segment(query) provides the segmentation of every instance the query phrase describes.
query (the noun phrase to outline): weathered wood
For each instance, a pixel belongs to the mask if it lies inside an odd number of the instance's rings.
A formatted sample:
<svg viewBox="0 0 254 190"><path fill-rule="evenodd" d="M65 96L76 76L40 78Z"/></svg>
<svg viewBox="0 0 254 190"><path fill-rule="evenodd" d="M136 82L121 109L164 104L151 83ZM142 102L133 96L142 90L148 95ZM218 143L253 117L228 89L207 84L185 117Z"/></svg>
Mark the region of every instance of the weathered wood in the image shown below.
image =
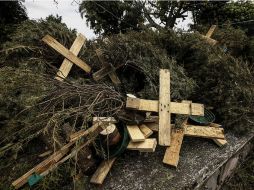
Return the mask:
<svg viewBox="0 0 254 190"><path fill-rule="evenodd" d="M117 122L114 117L93 117L93 124L98 123L96 122L109 123L117 123Z"/></svg>
<svg viewBox="0 0 254 190"><path fill-rule="evenodd" d="M159 124L157 123L146 123L146 126L152 130L153 131L158 132L159 128Z"/></svg>
<svg viewBox="0 0 254 190"><path fill-rule="evenodd" d="M171 116L170 103L171 105L170 96L170 74L169 70L163 69L161 69L160 72L160 80L159 99L159 129L158 134L159 144L162 146L168 146L170 145L171 137Z"/></svg>
<svg viewBox="0 0 254 190"><path fill-rule="evenodd" d="M204 114L204 106L203 104L193 103L185 103L171 102L170 107L171 113L178 114L195 115L199 115L203 116ZM158 112L159 110L159 104L157 100L148 100L136 98L127 97L126 105L126 109L127 108L144 111Z"/></svg>
<svg viewBox="0 0 254 190"><path fill-rule="evenodd" d="M143 124L139 126L140 129L143 134L144 134L145 138L147 138L153 134L153 131L144 124Z"/></svg>
<svg viewBox="0 0 254 190"><path fill-rule="evenodd" d="M225 139L213 139L213 140L217 145L221 147L227 144L227 140ZM215 123L211 123L210 126L211 127L213 127L218 128L222 126L220 125Z"/></svg>
<svg viewBox="0 0 254 190"><path fill-rule="evenodd" d="M91 67L79 58L69 50L65 48L65 47L52 37L50 35L46 35L42 40L47 44L58 52L58 53L62 54L62 55L73 63L75 64L88 73L90 73L91 69Z"/></svg>
<svg viewBox="0 0 254 190"><path fill-rule="evenodd" d="M55 153L33 168L16 180L12 183L12 186L14 186L16 190L17 189L24 185L32 174L36 173L39 174L45 171L53 164L57 163L63 156L69 152L70 148L75 142L70 142L64 146L59 150L55 152Z"/></svg>
<svg viewBox="0 0 254 190"><path fill-rule="evenodd" d="M83 129L77 132L70 135L70 142L73 142L77 140L82 137L84 137L90 135L98 135L101 131L105 129L106 125L105 124L101 122L98 122L94 124L94 125L87 129Z"/></svg>
<svg viewBox="0 0 254 190"><path fill-rule="evenodd" d="M67 59L65 58L57 73L57 76L54 78L61 81L68 76L69 73L73 65L73 63ZM84 44L86 40L85 36L81 35L83 34L78 34L78 35L72 45L70 49L70 53L71 52L76 56L77 56L80 50Z"/></svg>
<svg viewBox="0 0 254 190"><path fill-rule="evenodd" d="M170 147L167 148L165 154L164 153L163 163L176 167L177 167L179 160L179 156L182 143L184 135L184 129L178 129L174 128L172 131L171 138L171 143Z"/></svg>
<svg viewBox="0 0 254 190"><path fill-rule="evenodd" d="M224 132L223 134L224 130L222 128L210 127L200 126L188 125L188 126L185 131L185 135L188 136L199 137L213 139L225 139Z"/></svg>
<svg viewBox="0 0 254 190"><path fill-rule="evenodd" d="M103 161L102 162L99 166L96 171L93 175L90 181L90 183L92 183L96 184L101 185L105 179L111 168L116 159L117 158L111 158L111 159Z"/></svg>
<svg viewBox="0 0 254 190"><path fill-rule="evenodd" d="M206 34L206 37L210 38L215 30L216 29L216 25L212 25L209 30Z"/></svg>
<svg viewBox="0 0 254 190"><path fill-rule="evenodd" d="M154 152L157 144L157 140L154 138L147 138L149 139L145 139L145 141L141 142L130 142L127 147L127 149L132 150L138 150L142 152Z"/></svg>
<svg viewBox="0 0 254 190"><path fill-rule="evenodd" d="M206 40L209 44L213 46L217 44L219 42L211 38L207 37L203 35L201 35L202 38Z"/></svg>
<svg viewBox="0 0 254 190"><path fill-rule="evenodd" d="M143 133L141 131L137 125L127 125L127 130L131 139L132 142L136 142L145 141L145 137Z"/></svg>

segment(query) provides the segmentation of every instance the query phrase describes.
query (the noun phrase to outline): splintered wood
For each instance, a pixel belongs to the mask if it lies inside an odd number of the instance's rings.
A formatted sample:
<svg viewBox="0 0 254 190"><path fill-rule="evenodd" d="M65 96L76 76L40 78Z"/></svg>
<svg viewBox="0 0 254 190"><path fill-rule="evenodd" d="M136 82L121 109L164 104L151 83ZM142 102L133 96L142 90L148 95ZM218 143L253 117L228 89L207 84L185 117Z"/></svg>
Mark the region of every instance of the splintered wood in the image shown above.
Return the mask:
<svg viewBox="0 0 254 190"><path fill-rule="evenodd" d="M154 138L148 138L150 139L145 139L145 141L141 142L130 142L127 147L127 149L132 150L138 150L142 152L154 152L157 144L157 140Z"/></svg>
<svg viewBox="0 0 254 190"><path fill-rule="evenodd" d="M127 129L132 142L136 142L145 141L145 137L143 133L141 132L140 128L136 125L127 125Z"/></svg>
<svg viewBox="0 0 254 190"><path fill-rule="evenodd" d="M171 128L170 103L171 105L170 98L170 74L169 70L161 69L160 72L160 82L159 101L159 133L158 137L159 141L159 145L164 146L168 146L170 145L171 137Z"/></svg>
<svg viewBox="0 0 254 190"><path fill-rule="evenodd" d="M91 69L91 67L75 55L74 53L67 49L61 44L59 42L49 35L46 35L42 40L51 47L57 51L57 52L61 54L70 61L75 64L88 73L90 73Z"/></svg>
<svg viewBox="0 0 254 190"><path fill-rule="evenodd" d="M226 139L213 139L213 140L217 145L221 147L227 144L227 143ZM222 126L220 125L215 123L211 123L210 126L211 127L213 127L218 128Z"/></svg>
<svg viewBox="0 0 254 190"><path fill-rule="evenodd" d="M185 135L188 136L198 137L207 138L225 139L224 132L225 131L221 128L210 127L196 126L192 125L188 125L188 126L185 131Z"/></svg>
<svg viewBox="0 0 254 190"><path fill-rule="evenodd" d="M182 143L184 135L184 129L174 129L172 130L171 139L171 146L167 148L163 159L163 163L173 166L177 167L179 160L179 156Z"/></svg>
<svg viewBox="0 0 254 190"><path fill-rule="evenodd" d="M93 175L90 181L92 183L100 185L102 184L110 170L113 165L114 161L115 163L116 158L110 158L112 159L102 161L102 162L99 166L96 171Z"/></svg>
<svg viewBox="0 0 254 190"><path fill-rule="evenodd" d="M57 73L56 79L61 81L68 76L69 73L73 65L73 63L67 59L65 58ZM80 50L84 44L86 40L85 36L81 35L83 34L78 34L77 38L75 40L72 45L70 49L70 53L71 52L75 55L77 56Z"/></svg>
<svg viewBox="0 0 254 190"><path fill-rule="evenodd" d="M177 102L172 102L171 101L170 106L171 113L176 114L195 115L199 115L203 116L204 114L204 106L203 104L193 103L189 103L185 102L181 103ZM126 108L138 110L143 111L159 112L159 102L156 100L148 100L136 98L127 97L126 106Z"/></svg>

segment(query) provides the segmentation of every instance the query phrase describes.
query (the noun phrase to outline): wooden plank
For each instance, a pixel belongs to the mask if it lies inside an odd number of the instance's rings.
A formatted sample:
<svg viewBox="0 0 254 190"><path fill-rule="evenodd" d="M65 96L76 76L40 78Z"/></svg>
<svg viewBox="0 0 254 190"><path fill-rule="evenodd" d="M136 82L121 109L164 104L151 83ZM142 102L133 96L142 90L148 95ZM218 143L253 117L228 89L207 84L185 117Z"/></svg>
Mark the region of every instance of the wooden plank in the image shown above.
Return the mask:
<svg viewBox="0 0 254 190"><path fill-rule="evenodd" d="M104 67L98 71L94 73L93 74L93 78L96 82L97 81L104 77L108 75L108 73L112 71L112 68L110 67Z"/></svg>
<svg viewBox="0 0 254 190"><path fill-rule="evenodd" d="M184 135L184 129L176 129L176 128L172 130L171 139L171 146L167 148L165 154L164 153L163 163L176 167L177 167L179 160L179 156L182 143Z"/></svg>
<svg viewBox="0 0 254 190"><path fill-rule="evenodd" d="M227 144L227 140L225 139L213 139L214 142L220 147L225 146ZM210 127L214 127L217 128L221 127L221 125L214 123L212 123L211 122Z"/></svg>
<svg viewBox="0 0 254 190"><path fill-rule="evenodd" d="M146 123L146 126L153 131L158 132L159 128L159 124L157 123Z"/></svg>
<svg viewBox="0 0 254 190"><path fill-rule="evenodd" d="M65 48L65 47L52 37L50 35L46 35L42 40L47 44L54 49L59 53L61 54L66 58L75 64L88 73L90 73L91 69L91 67L79 58L69 50Z"/></svg>
<svg viewBox="0 0 254 190"><path fill-rule="evenodd" d="M224 132L223 128L210 127L204 126L200 126L188 125L185 131L185 135L188 136L199 137L213 139L217 138L218 139L225 139Z"/></svg>
<svg viewBox="0 0 254 190"><path fill-rule="evenodd" d="M157 144L157 140L154 138L148 138L150 139L145 139L145 141L141 142L130 142L127 147L127 149L132 150L138 150L144 152L154 152Z"/></svg>
<svg viewBox="0 0 254 190"><path fill-rule="evenodd" d="M171 113L178 114L195 115L199 115L203 116L204 114L204 106L203 104L193 103L190 106L190 103L184 103L186 102L181 103L175 102L171 102L170 106L171 112ZM136 110L145 111L158 112L159 110L159 104L157 100L148 100L136 98L127 97L126 106L126 108L134 109Z"/></svg>
<svg viewBox="0 0 254 190"><path fill-rule="evenodd" d="M211 37L213 33L216 28L216 25L212 25L209 30L206 34L206 37L210 38Z"/></svg>
<svg viewBox="0 0 254 190"><path fill-rule="evenodd" d="M69 73L72 67L73 63L67 59L64 59L64 60L57 73L57 76L54 78L56 79L60 81L61 81L68 76ZM83 34L78 34L78 35L72 45L70 49L70 50L73 54L77 56L80 50L84 44L86 40L85 36L81 35Z"/></svg>
<svg viewBox="0 0 254 190"><path fill-rule="evenodd" d="M170 74L169 70L163 69L161 69L160 72L160 80L159 99L159 129L158 134L159 144L162 146L168 146L170 145L171 137L171 116L170 103L171 105L170 96Z"/></svg>
<svg viewBox="0 0 254 190"><path fill-rule="evenodd" d="M141 131L145 137L146 138L147 138L153 134L153 131L144 124L140 125L139 127Z"/></svg>
<svg viewBox="0 0 254 190"><path fill-rule="evenodd" d="M217 44L219 42L211 38L207 37L203 35L201 35L202 38L206 40L209 44L213 46Z"/></svg>
<svg viewBox="0 0 254 190"><path fill-rule="evenodd" d="M131 139L132 142L136 142L145 141L145 137L143 133L141 131L137 125L127 125L127 130Z"/></svg>
<svg viewBox="0 0 254 190"><path fill-rule="evenodd" d="M104 130L106 125L102 122L98 122L96 123L89 128L87 129L83 129L77 132L70 135L70 142L73 142L81 138L82 137L84 137L90 135L97 135L103 130Z"/></svg>
<svg viewBox="0 0 254 190"><path fill-rule="evenodd" d="M115 163L116 158L111 158L111 159L103 161L102 162L99 166L96 171L91 178L90 183L101 185L105 179L110 170L113 165L114 161Z"/></svg>
<svg viewBox="0 0 254 190"><path fill-rule="evenodd" d="M17 189L23 186L28 180L31 175L35 173L39 174L45 171L53 164L57 162L66 154L67 154L70 149L70 147L76 142L70 142L64 146L59 150L55 152L55 153L33 168L16 180L12 183L12 186L14 186L16 190Z"/></svg>
<svg viewBox="0 0 254 190"><path fill-rule="evenodd" d="M93 124L98 123L96 122L109 123L117 123L117 122L114 117L93 117Z"/></svg>

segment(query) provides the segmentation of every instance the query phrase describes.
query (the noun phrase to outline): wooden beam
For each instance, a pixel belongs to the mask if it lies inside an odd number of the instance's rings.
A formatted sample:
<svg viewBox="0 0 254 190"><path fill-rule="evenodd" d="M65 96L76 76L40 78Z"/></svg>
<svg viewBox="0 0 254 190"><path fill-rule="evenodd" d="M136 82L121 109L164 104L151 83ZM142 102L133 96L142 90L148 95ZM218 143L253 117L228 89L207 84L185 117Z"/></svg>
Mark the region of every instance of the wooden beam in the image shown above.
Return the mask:
<svg viewBox="0 0 254 190"><path fill-rule="evenodd" d="M145 141L145 137L143 133L141 131L137 125L127 125L127 130L131 139L132 142L136 142Z"/></svg>
<svg viewBox="0 0 254 190"><path fill-rule="evenodd" d="M84 137L90 135L98 135L101 131L105 129L106 125L102 122L98 122L96 123L89 128L87 129L83 129L77 132L70 135L70 142L73 142L81 138L82 137Z"/></svg>
<svg viewBox="0 0 254 190"><path fill-rule="evenodd" d="M52 155L36 166L23 175L12 183L12 186L14 186L16 190L17 189L23 186L28 180L31 175L35 173L39 174L44 172L45 171L53 164L57 163L63 156L69 152L70 148L75 142L70 142L64 146L59 150L57 151Z"/></svg>
<svg viewBox="0 0 254 190"><path fill-rule="evenodd" d="M209 30L206 34L205 36L209 38L211 37L216 28L216 25L212 25Z"/></svg>
<svg viewBox="0 0 254 190"><path fill-rule="evenodd" d="M73 63L67 59L65 58L57 73L57 76L54 78L60 81L64 81L62 80L67 77L73 65ZM80 50L84 44L86 40L85 36L81 35L83 34L78 34L78 35L72 45L70 49L70 53L71 52L76 56L77 56Z"/></svg>
<svg viewBox="0 0 254 190"><path fill-rule="evenodd" d="M75 64L88 73L90 73L91 69L91 67L79 58L69 50L65 48L65 47L52 37L50 35L46 35L42 40L47 44L54 49L59 53L61 54L66 58Z"/></svg>
<svg viewBox="0 0 254 190"><path fill-rule="evenodd" d="M227 143L226 139L213 139L214 142L220 147L225 146ZM210 127L214 127L217 128L221 127L221 125L214 123L212 123L211 122Z"/></svg>
<svg viewBox="0 0 254 190"><path fill-rule="evenodd" d="M225 139L224 132L223 134L224 130L222 128L210 127L200 126L188 125L188 126L185 131L185 135L188 136L199 137L213 139Z"/></svg>
<svg viewBox="0 0 254 190"><path fill-rule="evenodd" d="M157 140L154 138L147 138L149 139L145 139L145 141L141 142L130 142L127 147L127 149L132 150L138 150L142 152L154 152L157 144Z"/></svg>
<svg viewBox="0 0 254 190"><path fill-rule="evenodd" d="M93 124L98 123L96 122L109 123L117 123L116 119L113 117L93 117Z"/></svg>
<svg viewBox="0 0 254 190"><path fill-rule="evenodd" d="M171 146L167 148L165 154L164 153L163 163L176 167L177 167L179 160L179 156L182 143L184 135L184 129L178 129L174 128L172 131L171 138Z"/></svg>
<svg viewBox="0 0 254 190"><path fill-rule="evenodd" d="M153 134L153 131L144 124L140 125L139 127L141 131L145 137L146 138L147 138Z"/></svg>
<svg viewBox="0 0 254 190"><path fill-rule="evenodd" d="M90 183L101 185L105 179L110 170L113 165L114 161L115 163L116 158L111 158L111 159L103 161L102 162L99 166L96 171L93 175L90 181Z"/></svg>
<svg viewBox="0 0 254 190"><path fill-rule="evenodd" d="M202 38L206 40L209 44L213 46L217 44L219 42L211 38L207 37L203 35L201 35Z"/></svg>
<svg viewBox="0 0 254 190"><path fill-rule="evenodd" d="M203 116L204 114L204 106L203 104L193 103L184 103L186 102L181 103L175 102L171 102L170 107L171 113L178 114L195 115L199 115ZM159 110L159 104L157 100L148 100L136 98L127 97L126 105L126 109L127 108L144 111L158 112Z"/></svg>
<svg viewBox="0 0 254 190"><path fill-rule="evenodd" d="M171 116L170 103L171 105L170 96L170 74L169 70L165 69L161 69L160 72L160 82L159 101L159 129L158 134L159 144L162 146L168 146L170 145L171 137Z"/></svg>
<svg viewBox="0 0 254 190"><path fill-rule="evenodd" d="M158 132L159 128L159 124L157 123L146 123L146 126L153 131Z"/></svg>

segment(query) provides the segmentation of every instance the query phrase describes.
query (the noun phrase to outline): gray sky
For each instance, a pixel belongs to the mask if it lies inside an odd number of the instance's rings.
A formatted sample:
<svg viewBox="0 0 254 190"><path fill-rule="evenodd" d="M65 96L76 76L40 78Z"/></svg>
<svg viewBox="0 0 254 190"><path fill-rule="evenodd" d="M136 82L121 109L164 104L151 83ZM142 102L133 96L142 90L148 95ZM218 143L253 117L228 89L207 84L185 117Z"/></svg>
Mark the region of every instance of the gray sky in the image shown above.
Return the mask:
<svg viewBox="0 0 254 190"><path fill-rule="evenodd" d="M58 4L54 3L54 1L52 0L25 0L24 4L27 10L27 15L28 13L29 18L34 19L46 18L47 16L51 14L55 15L57 14L62 17L63 22L66 23L69 28L75 29L79 32L86 36L89 39L96 37L94 33L90 28L86 26L86 22L81 17L79 12L78 11L78 7L79 7L77 3L73 2L73 0L58 0Z"/></svg>
<svg viewBox="0 0 254 190"><path fill-rule="evenodd" d="M79 6L79 5L72 0L58 0L58 4L54 3L54 1L52 0L25 0L24 4L27 10L27 11L29 18L34 19L46 18L47 16L51 14L55 15L57 14L62 17L63 22L67 24L68 27L73 29L77 29L78 32L81 33L87 37L88 39L95 38L96 36L93 31L86 24L85 19L82 19L78 10ZM178 20L177 28L184 29L188 29L187 25L191 22L191 18L189 15L184 22ZM77 3L81 0L76 0Z"/></svg>

